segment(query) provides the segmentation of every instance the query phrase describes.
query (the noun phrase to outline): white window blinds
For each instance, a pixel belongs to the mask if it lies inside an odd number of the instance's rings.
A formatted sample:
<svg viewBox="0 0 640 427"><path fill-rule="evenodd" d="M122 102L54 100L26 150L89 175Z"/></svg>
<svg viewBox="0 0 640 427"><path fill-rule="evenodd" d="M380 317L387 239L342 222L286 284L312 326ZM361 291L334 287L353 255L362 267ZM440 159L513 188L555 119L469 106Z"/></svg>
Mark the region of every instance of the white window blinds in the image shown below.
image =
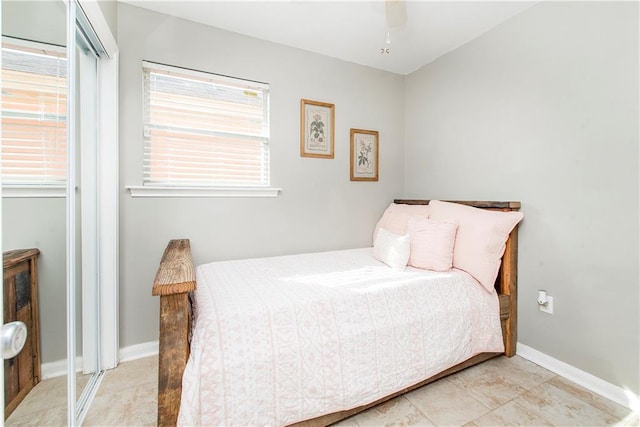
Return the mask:
<svg viewBox="0 0 640 427"><path fill-rule="evenodd" d="M264 84L147 62L143 62L145 107L144 118L144 185L235 187L265 187L269 185L269 110L268 106L269 86Z"/></svg>
<svg viewBox="0 0 640 427"><path fill-rule="evenodd" d="M67 89L66 84L66 60L64 51L53 47L27 47L3 42L2 49L2 174L3 184L20 184L35 185L64 184L66 180L67 137L66 126Z"/></svg>

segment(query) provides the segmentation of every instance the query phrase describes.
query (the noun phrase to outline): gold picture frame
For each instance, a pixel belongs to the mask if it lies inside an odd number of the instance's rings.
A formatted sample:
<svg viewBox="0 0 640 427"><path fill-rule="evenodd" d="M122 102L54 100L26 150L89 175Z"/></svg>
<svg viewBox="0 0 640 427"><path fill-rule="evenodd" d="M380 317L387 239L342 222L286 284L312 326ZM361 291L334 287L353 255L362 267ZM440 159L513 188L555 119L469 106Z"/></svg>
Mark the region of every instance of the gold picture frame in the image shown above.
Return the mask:
<svg viewBox="0 0 640 427"><path fill-rule="evenodd" d="M335 111L334 104L303 99L301 99L300 148L300 155L304 157L323 158L334 159L334 129Z"/></svg>
<svg viewBox="0 0 640 427"><path fill-rule="evenodd" d="M365 130L352 128L350 131L350 177L351 181L379 181L379 135L378 131Z"/></svg>

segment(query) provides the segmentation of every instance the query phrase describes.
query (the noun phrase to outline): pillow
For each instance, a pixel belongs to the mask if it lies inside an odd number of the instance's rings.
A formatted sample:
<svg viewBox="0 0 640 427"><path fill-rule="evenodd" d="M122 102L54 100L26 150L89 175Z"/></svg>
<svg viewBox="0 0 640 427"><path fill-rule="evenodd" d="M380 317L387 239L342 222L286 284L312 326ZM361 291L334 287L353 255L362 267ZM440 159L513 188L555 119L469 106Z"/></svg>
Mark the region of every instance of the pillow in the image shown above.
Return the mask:
<svg viewBox="0 0 640 427"><path fill-rule="evenodd" d="M440 221L419 217L411 217L408 221L408 232L410 239L410 252L409 265L419 268L437 271L447 271L452 268L453 262L454 246L457 228L457 224L453 222Z"/></svg>
<svg viewBox="0 0 640 427"><path fill-rule="evenodd" d="M402 235L406 234L408 218L412 216L429 217L429 209L428 205L412 205L391 203L385 211L374 229L373 240L375 241L379 228L384 228L394 233Z"/></svg>
<svg viewBox="0 0 640 427"><path fill-rule="evenodd" d="M512 212L490 211L459 204L434 200L430 202L430 218L437 220L444 220L455 221L458 225L454 248L453 267L466 271L479 281L488 291L493 292L495 282L505 248L505 243L510 233L523 218L523 214L519 212Z"/></svg>
<svg viewBox="0 0 640 427"><path fill-rule="evenodd" d="M408 235L399 235L391 232L383 228L381 228L378 232L374 243L373 252L374 257L386 264L395 270L404 271L408 261L410 253L410 241Z"/></svg>

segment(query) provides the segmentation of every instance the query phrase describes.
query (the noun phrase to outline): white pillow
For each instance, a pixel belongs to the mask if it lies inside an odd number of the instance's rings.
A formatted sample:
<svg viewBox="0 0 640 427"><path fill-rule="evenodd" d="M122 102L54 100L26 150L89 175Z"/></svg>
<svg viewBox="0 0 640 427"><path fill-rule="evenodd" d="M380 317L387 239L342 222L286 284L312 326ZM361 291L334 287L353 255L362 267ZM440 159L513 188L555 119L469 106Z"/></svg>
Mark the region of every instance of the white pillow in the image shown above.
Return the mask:
<svg viewBox="0 0 640 427"><path fill-rule="evenodd" d="M408 235L401 235L393 233L381 227L376 236L373 249L373 254L375 258L386 264L395 270L404 271L406 267L410 254L410 240Z"/></svg>

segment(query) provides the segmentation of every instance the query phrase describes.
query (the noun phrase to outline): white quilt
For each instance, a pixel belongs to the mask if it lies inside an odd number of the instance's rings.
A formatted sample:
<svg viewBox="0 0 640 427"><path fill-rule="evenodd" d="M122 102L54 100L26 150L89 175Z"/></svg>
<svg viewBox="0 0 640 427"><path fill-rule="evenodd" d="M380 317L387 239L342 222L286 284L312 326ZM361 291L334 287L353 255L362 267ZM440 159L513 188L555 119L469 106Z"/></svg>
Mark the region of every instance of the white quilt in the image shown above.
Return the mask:
<svg viewBox="0 0 640 427"><path fill-rule="evenodd" d="M192 350L184 375L179 425L218 426L280 426L369 403L427 378L480 352L502 352L503 348L497 295L489 293L467 273L460 271L441 273L409 268L404 272L395 271L373 258L370 248L214 263L198 266Z"/></svg>

